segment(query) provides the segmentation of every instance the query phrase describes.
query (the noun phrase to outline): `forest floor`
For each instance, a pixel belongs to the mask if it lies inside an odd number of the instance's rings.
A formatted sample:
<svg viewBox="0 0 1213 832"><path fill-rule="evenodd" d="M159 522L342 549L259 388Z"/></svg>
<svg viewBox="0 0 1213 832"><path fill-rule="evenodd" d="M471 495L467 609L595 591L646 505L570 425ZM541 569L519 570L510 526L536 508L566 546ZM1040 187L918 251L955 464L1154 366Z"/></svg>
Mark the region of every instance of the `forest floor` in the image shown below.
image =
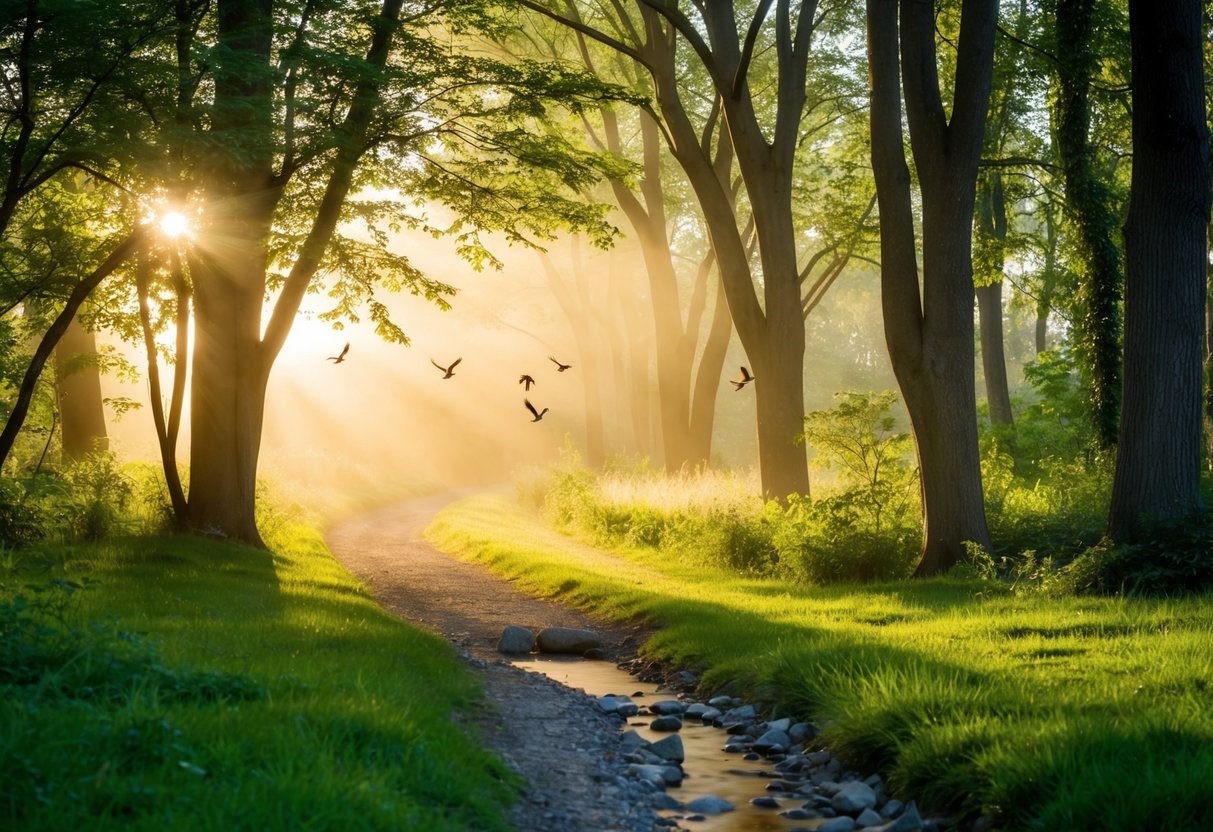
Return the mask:
<svg viewBox="0 0 1213 832"><path fill-rule="evenodd" d="M547 626L586 628L601 633L610 659L627 659L646 632L593 619L583 613L523 593L481 565L460 561L428 544L421 535L437 511L458 496L445 492L390 506L340 522L326 533L327 543L338 560L368 585L385 610L448 638L483 682L487 707L470 715L485 745L504 759L527 783L512 815L516 824L529 832L565 830L637 830L653 828L654 815L634 793L620 791L610 775L618 731L588 696L512 666L495 649L504 626L514 624L536 631Z"/></svg>

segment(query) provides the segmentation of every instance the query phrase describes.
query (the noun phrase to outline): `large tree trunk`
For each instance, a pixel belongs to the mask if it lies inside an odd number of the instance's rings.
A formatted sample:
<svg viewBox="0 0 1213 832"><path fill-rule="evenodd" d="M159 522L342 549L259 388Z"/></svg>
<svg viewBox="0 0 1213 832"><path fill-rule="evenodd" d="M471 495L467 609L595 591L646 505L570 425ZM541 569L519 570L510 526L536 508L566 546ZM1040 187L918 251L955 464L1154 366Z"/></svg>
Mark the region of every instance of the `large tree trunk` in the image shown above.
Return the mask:
<svg viewBox="0 0 1213 832"><path fill-rule="evenodd" d="M55 351L56 378L61 419L62 452L66 459L77 460L92 452L108 450L108 441L99 369L96 362L97 350L95 333L84 328L78 318L73 318L65 330Z"/></svg>
<svg viewBox="0 0 1213 832"><path fill-rule="evenodd" d="M1092 421L1100 444L1107 449L1116 443L1121 391L1121 302L1122 281L1120 253L1115 241L1117 219L1113 197L1097 166L1096 151L1090 137L1091 118L1089 92L1098 70L1099 56L1095 50L1096 0L1056 0L1057 95L1055 99L1057 147L1062 167L1066 200L1079 252L1079 292L1074 323L1076 352L1080 360L1080 370L1089 394Z"/></svg>
<svg viewBox="0 0 1213 832"><path fill-rule="evenodd" d="M1108 531L1117 540L1132 540L1143 518L1180 518L1200 509L1199 476L1201 413L1201 376L1206 259L1206 236L1210 206L1208 127L1204 108L1201 6L1179 0L1129 0L1132 49L1133 137L1132 185L1126 227L1125 382L1118 451Z"/></svg>
<svg viewBox="0 0 1213 832"><path fill-rule="evenodd" d="M262 542L255 523L256 474L263 423L266 376L259 359L261 311L264 281L265 257L259 239L245 238L241 247L229 236L227 256L220 262L196 257L190 265L195 279L195 339L191 377L191 429L188 507L189 525L198 531L230 537L259 546Z"/></svg>
<svg viewBox="0 0 1213 832"><path fill-rule="evenodd" d="M984 511L976 421L972 303L973 293L971 246L976 176L991 82L993 41L998 8L993 0L963 0L951 123L946 120L936 65L933 6L906 0L897 5L885 0L867 0L871 98L872 158L880 205L882 302L886 338L894 368L913 426L921 474L924 521L923 551L916 575L933 575L950 567L963 555L965 542L991 547ZM903 72L907 121L922 197L922 285L920 291L909 171L904 154L900 89Z"/></svg>

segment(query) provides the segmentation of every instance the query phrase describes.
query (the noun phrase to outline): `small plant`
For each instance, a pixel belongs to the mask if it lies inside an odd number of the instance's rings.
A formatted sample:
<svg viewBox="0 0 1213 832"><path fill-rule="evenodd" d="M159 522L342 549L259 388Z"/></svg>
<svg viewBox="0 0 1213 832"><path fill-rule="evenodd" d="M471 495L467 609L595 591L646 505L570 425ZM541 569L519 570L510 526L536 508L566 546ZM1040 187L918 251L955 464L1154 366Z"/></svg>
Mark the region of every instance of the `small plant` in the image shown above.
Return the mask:
<svg viewBox="0 0 1213 832"><path fill-rule="evenodd" d="M0 477L0 540L10 545L17 545L40 539L46 535L45 519L35 502L30 501L26 490L21 484L11 479Z"/></svg>
<svg viewBox="0 0 1213 832"><path fill-rule="evenodd" d="M59 504L67 537L85 540L100 540L127 529L128 523L127 509L134 491L134 483L122 470L116 456L109 452L97 452L88 455L67 468L64 475L65 493Z"/></svg>

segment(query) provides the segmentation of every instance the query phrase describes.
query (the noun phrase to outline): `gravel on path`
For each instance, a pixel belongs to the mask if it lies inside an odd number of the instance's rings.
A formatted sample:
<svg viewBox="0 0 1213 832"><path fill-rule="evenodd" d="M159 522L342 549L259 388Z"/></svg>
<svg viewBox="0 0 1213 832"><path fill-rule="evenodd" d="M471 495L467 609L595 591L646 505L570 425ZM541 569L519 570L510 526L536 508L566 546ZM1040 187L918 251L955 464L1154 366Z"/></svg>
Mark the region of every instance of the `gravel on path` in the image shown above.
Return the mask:
<svg viewBox="0 0 1213 832"><path fill-rule="evenodd" d="M466 563L439 551L421 537L436 511L461 495L443 492L382 508L338 523L325 536L335 557L368 585L385 610L442 635L453 642L485 687L486 709L467 716L483 742L529 784L511 814L516 825L527 832L597 831L646 832L663 827L652 807L655 795L623 777L627 764L619 748L620 732L589 696L503 662L495 644L507 623L537 629L547 626L586 628L601 632L609 652L621 659L643 634L640 630L613 626L557 604L523 594L479 564Z"/></svg>

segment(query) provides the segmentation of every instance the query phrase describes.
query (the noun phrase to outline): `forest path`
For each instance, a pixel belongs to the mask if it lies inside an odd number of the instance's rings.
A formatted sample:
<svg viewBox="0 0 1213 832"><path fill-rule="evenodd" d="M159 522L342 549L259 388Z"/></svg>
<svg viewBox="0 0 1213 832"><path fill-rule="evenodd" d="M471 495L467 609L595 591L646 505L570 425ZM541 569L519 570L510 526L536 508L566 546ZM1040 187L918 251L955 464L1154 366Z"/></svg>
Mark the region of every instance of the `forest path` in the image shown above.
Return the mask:
<svg viewBox="0 0 1213 832"><path fill-rule="evenodd" d="M383 507L338 523L327 532L326 540L336 559L368 585L385 610L446 637L455 644L484 684L487 709L472 716L484 744L531 784L511 814L516 825L527 832L565 832L569 830L650 830L658 827L656 815L650 808L651 794L620 787L616 779L626 765L617 750L620 733L589 696L505 663L495 648L503 628L510 623L538 630L545 626L583 627L601 632L611 653L620 654L632 647L640 631L608 624L554 603L526 595L479 564L466 563L436 549L421 536L439 509L469 492L443 492Z"/></svg>

